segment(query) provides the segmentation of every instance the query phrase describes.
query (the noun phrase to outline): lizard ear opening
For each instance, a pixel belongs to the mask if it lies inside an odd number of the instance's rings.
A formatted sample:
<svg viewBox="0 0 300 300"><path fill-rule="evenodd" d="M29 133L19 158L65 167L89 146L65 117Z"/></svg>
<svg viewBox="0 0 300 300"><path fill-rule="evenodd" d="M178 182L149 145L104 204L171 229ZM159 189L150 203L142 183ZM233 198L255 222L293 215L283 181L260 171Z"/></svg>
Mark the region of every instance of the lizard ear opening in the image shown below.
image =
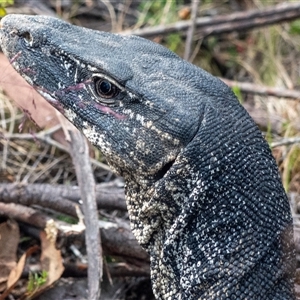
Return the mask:
<svg viewBox="0 0 300 300"><path fill-rule="evenodd" d="M159 179L163 178L166 173L170 170L173 165L175 161L176 160L173 160L167 163L161 168L157 174L158 179Z"/></svg>

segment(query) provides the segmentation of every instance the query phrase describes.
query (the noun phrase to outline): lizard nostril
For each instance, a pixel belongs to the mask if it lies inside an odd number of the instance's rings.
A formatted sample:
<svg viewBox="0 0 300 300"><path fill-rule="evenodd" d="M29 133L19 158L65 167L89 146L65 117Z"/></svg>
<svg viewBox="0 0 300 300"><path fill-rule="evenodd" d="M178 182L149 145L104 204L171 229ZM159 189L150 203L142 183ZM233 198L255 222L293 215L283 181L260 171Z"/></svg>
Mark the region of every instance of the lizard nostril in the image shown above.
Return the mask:
<svg viewBox="0 0 300 300"><path fill-rule="evenodd" d="M32 43L33 39L31 34L27 31L23 32L21 35L24 39L26 43Z"/></svg>

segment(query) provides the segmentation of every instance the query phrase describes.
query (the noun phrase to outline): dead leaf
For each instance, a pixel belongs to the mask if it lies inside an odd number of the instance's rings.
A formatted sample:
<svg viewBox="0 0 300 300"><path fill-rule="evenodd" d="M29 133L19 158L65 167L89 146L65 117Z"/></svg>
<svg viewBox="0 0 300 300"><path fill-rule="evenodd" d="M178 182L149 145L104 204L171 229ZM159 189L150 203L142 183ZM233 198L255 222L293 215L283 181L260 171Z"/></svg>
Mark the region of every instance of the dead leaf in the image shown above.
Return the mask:
<svg viewBox="0 0 300 300"><path fill-rule="evenodd" d="M25 108L28 116L30 114L30 118L41 128L49 128L60 123L57 116L57 110L53 107L26 82L14 69L9 62L3 53L0 52L0 68L1 72L0 77L0 90L3 90L10 100L11 99L18 107L24 110ZM60 130L53 134L53 138L57 141L65 146L69 146L65 139L63 132Z"/></svg>
<svg viewBox="0 0 300 300"><path fill-rule="evenodd" d="M32 292L26 295L26 300L32 299L38 296L48 288L56 281L60 278L64 270L63 264L63 260L61 255L61 251L56 249L55 245L56 241L52 236L47 235L45 231L40 232L41 246L41 263L43 272L47 272L47 279L45 283L38 287Z"/></svg>
<svg viewBox="0 0 300 300"><path fill-rule="evenodd" d="M39 249L39 247L38 246L34 246L30 248L29 248L21 257L18 262L18 263L11 271L8 278L7 283L7 288L4 293L0 296L0 300L4 300L10 293L14 287L17 282L20 278L24 268L26 260L27 257L31 255Z"/></svg>
<svg viewBox="0 0 300 300"><path fill-rule="evenodd" d="M179 10L178 15L181 20L185 20L190 19L191 13L191 9L188 7L183 7L183 8Z"/></svg>
<svg viewBox="0 0 300 300"><path fill-rule="evenodd" d="M28 111L33 119L37 123L40 128L55 126L58 122L56 116L55 109L36 92L14 69L6 58L3 53L0 53L0 66L1 72L0 81L0 85L8 97L12 99L19 107L24 108Z"/></svg>
<svg viewBox="0 0 300 300"><path fill-rule="evenodd" d="M48 239L45 232L41 232L40 236L41 240L41 244L42 250L41 259L42 269L47 271L48 272L48 276L47 280L46 285L49 286L54 283L54 282L60 278L64 270L63 264L63 260L61 255L61 251L56 249L55 245L56 241L51 240L53 239Z"/></svg>
<svg viewBox="0 0 300 300"><path fill-rule="evenodd" d="M9 275L12 269L16 266L17 256L17 249L20 237L18 224L12 220L8 220L8 221L0 224L0 281L1 287L0 291L3 291L6 287L6 283Z"/></svg>

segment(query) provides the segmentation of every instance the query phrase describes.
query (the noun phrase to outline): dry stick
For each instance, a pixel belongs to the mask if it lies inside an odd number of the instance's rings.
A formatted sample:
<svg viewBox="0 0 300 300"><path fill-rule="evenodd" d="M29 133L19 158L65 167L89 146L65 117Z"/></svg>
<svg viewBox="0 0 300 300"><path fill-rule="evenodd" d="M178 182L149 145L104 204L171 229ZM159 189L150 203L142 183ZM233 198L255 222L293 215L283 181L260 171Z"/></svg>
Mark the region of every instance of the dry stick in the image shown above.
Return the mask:
<svg viewBox="0 0 300 300"><path fill-rule="evenodd" d="M107 264L107 272L113 277L150 277L150 270L148 262L140 265L141 266L136 266L131 264L120 262L122 263L111 263ZM64 262L64 266L65 270L61 277L71 278L70 277L74 278L79 277L87 277L87 265L82 263L74 263ZM31 268L25 268L22 273L22 278L28 278L29 273ZM34 267L35 272L42 272L42 269L39 265L35 265Z"/></svg>
<svg viewBox="0 0 300 300"><path fill-rule="evenodd" d="M149 277L150 275L150 269L148 264L144 264L140 266L129 265L118 263L114 264L110 263L109 265L108 263L109 274L114 277L136 276L143 277Z"/></svg>
<svg viewBox="0 0 300 300"><path fill-rule="evenodd" d="M219 16L211 17L197 18L196 23L197 32L202 36L216 35L236 31L243 31L268 25L292 20L300 17L300 3L290 3L286 2L274 6L263 9L256 9ZM189 20L187 21L181 21L168 25L162 25L146 28L125 31L120 33L127 35L133 34L145 37L152 37L158 35L167 35L167 34L180 31L185 32L191 24Z"/></svg>
<svg viewBox="0 0 300 300"><path fill-rule="evenodd" d="M59 195L55 198L56 190L54 195L50 193L55 189L48 185L40 185L37 192L37 186L33 187L23 185L13 184L0 184L0 202L7 203L13 203L20 204L25 206L29 206L38 205L42 207L48 208L67 215L77 218L76 208L76 204L67 199L63 199Z"/></svg>
<svg viewBox="0 0 300 300"><path fill-rule="evenodd" d="M300 99L300 91L296 90L292 90L279 88L275 88L251 83L241 82L234 81L223 78L219 78L231 88L236 87L240 89L241 91L253 94L272 96L285 98L292 99Z"/></svg>
<svg viewBox="0 0 300 300"><path fill-rule="evenodd" d="M22 206L22 205L11 203L8 204L0 202L0 216L9 216L9 217L22 222L27 223L36 227L43 229L45 228L47 223L47 222L52 219L32 208Z"/></svg>
<svg viewBox="0 0 300 300"><path fill-rule="evenodd" d="M43 207L46 207L77 218L77 214L75 210L75 205L78 205L81 198L80 191L78 186L55 185L47 184L31 184L9 183L0 183L0 202L9 203L18 203L26 206L39 205ZM111 187L107 187L109 184L100 184L96 186L96 197L98 209L118 210L125 211L127 210L125 201L123 188Z"/></svg>
<svg viewBox="0 0 300 300"><path fill-rule="evenodd" d="M70 135L70 151L81 193L83 204L83 210L85 218L86 232L85 230L86 245L88 260L88 299L91 300L99 299L101 291L100 284L102 280L103 271L102 250L99 231L98 216L96 201L96 191L95 193L96 186L89 158L89 148L87 142L82 133L79 132L76 128L63 118L60 118L63 125L64 130L68 130L66 136Z"/></svg>
<svg viewBox="0 0 300 300"><path fill-rule="evenodd" d="M194 35L195 28L196 24L198 9L200 2L200 0L193 0L192 3L192 7L191 18L190 22L191 22L190 26L188 30L186 41L184 57L185 60L189 60L190 59L192 46Z"/></svg>
<svg viewBox="0 0 300 300"><path fill-rule="evenodd" d="M271 143L270 146L272 148L280 146L287 145L285 146L290 145L300 143L300 137L293 137L289 138L284 138L276 142Z"/></svg>
<svg viewBox="0 0 300 300"><path fill-rule="evenodd" d="M116 15L115 10L113 6L110 2L110 0L100 0L106 7L108 10L110 16L112 29L110 30L113 32L115 32L116 31L118 26L117 26L118 24Z"/></svg>
<svg viewBox="0 0 300 300"><path fill-rule="evenodd" d="M46 15L54 17L58 17L57 18L63 14L61 13L57 14L47 5L42 2L44 1L28 0L26 1L24 1L22 5L19 9L22 10L23 6L29 7L31 11L30 10L30 14L35 13L33 14L42 15ZM25 10L24 12L22 11L17 13L29 13Z"/></svg>

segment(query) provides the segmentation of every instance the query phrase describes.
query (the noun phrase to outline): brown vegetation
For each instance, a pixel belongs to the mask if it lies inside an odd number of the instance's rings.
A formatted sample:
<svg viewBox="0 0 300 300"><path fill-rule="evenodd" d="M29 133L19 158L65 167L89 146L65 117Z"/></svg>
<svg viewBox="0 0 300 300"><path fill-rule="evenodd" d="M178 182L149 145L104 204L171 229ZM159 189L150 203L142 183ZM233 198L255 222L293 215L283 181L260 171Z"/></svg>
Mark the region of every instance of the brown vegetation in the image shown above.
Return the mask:
<svg viewBox="0 0 300 300"><path fill-rule="evenodd" d="M0 294L0 300L10 293L13 299L28 299L33 296L42 299L65 299L73 293L80 299L86 297L86 282L78 279L86 277L89 263L89 288L98 293L98 278L103 275L102 291L103 299L143 299L152 299L149 277L149 258L136 242L130 230L123 192L123 181L111 172L98 150L86 145L81 135L66 125L52 108L19 77L0 52L0 235L6 242L0 242ZM6 8L8 13L48 14L61 17L78 25L126 34L133 33L145 36L163 44L192 62L224 80L232 89L264 133L271 146L280 170L285 188L290 196L295 221L296 249L300 250L299 220L300 200L299 112L300 84L300 4L290 1L217 1L195 1L194 6L188 1L95 1L91 0L73 1L63 5L58 1L33 1L15 1L14 5ZM60 278L59 283L47 291L47 297L38 295ZM98 219L91 220L92 210ZM94 196L90 192L96 185ZM73 149L85 149L79 153ZM101 234L97 235L99 224Z"/></svg>

